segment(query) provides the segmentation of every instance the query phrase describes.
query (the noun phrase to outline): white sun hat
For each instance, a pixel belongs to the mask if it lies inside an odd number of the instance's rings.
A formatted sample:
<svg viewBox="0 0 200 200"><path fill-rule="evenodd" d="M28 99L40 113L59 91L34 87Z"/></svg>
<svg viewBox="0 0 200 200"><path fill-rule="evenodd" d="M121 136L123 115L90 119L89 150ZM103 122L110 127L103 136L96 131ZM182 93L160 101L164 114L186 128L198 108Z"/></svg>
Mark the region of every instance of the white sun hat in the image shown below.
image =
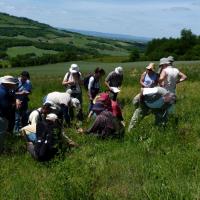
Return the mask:
<svg viewBox="0 0 200 200"><path fill-rule="evenodd" d="M18 84L18 82L17 78L14 77L9 75L7 75L2 77L1 78L1 83L7 84L11 84L14 85Z"/></svg>
<svg viewBox="0 0 200 200"><path fill-rule="evenodd" d="M79 66L76 64L71 64L70 70L69 68L70 73L79 73Z"/></svg>
<svg viewBox="0 0 200 200"><path fill-rule="evenodd" d="M161 57L159 66L166 64L170 64L169 60L167 59L169 58L162 58Z"/></svg>
<svg viewBox="0 0 200 200"><path fill-rule="evenodd" d="M118 74L122 74L123 72L123 68L120 66L119 66L115 68L115 72Z"/></svg>
<svg viewBox="0 0 200 200"><path fill-rule="evenodd" d="M167 58L170 63L174 62L174 57L172 56L168 56L168 58Z"/></svg>

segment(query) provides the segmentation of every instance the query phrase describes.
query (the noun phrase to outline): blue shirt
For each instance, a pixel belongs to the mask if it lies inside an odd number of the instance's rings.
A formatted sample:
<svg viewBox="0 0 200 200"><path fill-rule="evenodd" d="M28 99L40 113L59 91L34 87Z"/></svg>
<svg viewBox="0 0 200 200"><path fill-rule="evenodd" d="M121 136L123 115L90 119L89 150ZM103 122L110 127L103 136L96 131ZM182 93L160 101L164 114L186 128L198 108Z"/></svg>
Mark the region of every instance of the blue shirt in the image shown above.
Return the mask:
<svg viewBox="0 0 200 200"><path fill-rule="evenodd" d="M22 83L20 77L19 79L19 83L17 91L18 92L26 91L26 92L30 93L32 89L32 86L30 80L26 80L26 82ZM26 95L16 95L16 98L22 101L28 101L28 94Z"/></svg>
<svg viewBox="0 0 200 200"><path fill-rule="evenodd" d="M7 110L9 106L9 90L4 87L4 86L0 84L0 115L4 116L7 112Z"/></svg>

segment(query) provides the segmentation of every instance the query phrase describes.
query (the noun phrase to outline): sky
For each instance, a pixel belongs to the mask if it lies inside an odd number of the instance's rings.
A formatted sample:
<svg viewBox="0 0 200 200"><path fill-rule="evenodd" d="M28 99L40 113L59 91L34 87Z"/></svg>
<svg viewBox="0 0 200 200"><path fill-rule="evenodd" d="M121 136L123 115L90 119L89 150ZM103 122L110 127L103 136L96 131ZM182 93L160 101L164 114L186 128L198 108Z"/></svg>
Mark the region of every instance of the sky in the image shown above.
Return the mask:
<svg viewBox="0 0 200 200"><path fill-rule="evenodd" d="M0 0L0 12L4 12L12 15L26 17L55 27L81 30L94 31L106 33L122 34L126 34L134 36L140 36L152 38L171 37L180 37L180 31L184 28L191 29L193 33L200 35L200 0L120 0Z"/></svg>

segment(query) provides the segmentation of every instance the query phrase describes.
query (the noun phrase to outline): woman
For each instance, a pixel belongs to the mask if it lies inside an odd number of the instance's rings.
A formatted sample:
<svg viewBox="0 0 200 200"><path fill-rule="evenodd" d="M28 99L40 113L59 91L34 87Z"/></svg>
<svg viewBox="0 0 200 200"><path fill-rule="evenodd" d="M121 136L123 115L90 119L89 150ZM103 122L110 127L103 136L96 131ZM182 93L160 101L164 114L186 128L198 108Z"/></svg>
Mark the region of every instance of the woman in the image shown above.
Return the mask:
<svg viewBox="0 0 200 200"><path fill-rule="evenodd" d="M158 83L158 75L154 70L155 63L154 65L154 63L150 63L146 68L146 71L142 74L140 79L140 83L143 88L150 88L155 87Z"/></svg>
<svg viewBox="0 0 200 200"><path fill-rule="evenodd" d="M72 90L71 97L77 98L80 102L81 106L81 108L77 116L80 121L84 120L83 119L82 108L82 92L80 84L81 86L82 79L81 74L79 70L79 66L76 64L72 64L69 70L70 71L66 73L62 83L66 88L66 90L70 89ZM73 112L74 111L70 110L70 116L73 117Z"/></svg>

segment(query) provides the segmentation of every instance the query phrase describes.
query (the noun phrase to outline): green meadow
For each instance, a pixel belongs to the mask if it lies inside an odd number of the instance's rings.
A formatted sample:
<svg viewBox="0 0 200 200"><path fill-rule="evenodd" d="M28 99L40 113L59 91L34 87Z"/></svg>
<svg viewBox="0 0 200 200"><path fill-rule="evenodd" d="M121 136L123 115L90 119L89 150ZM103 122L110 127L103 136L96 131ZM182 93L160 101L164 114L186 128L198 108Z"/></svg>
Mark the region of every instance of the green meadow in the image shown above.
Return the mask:
<svg viewBox="0 0 200 200"><path fill-rule="evenodd" d="M200 78L200 61L185 62L175 62L176 67L182 71L188 76L188 80L182 83L177 86L177 101L176 105L175 116L171 116L165 129L154 126L154 117L151 115L147 117L130 133L126 133L124 139L120 140L100 140L92 136L77 133L75 128L65 129L66 133L81 146L77 148L67 149L63 156L59 156L47 163L39 163L33 160L30 155L26 152L26 146L23 138L8 135L4 153L0 155L0 199L5 200L13 200L17 199L32 200L43 199L47 200L80 199L102 200L115 199L165 199L200 199L200 111L199 100L200 96L199 92ZM72 62L23 68L12 68L0 69L0 76L7 75L19 75L22 70L29 70L33 87L33 91L30 98L30 109L40 107L43 98L46 94L52 91L64 91L61 82L71 63ZM132 98L140 91L139 80L140 76L148 62L119 63L83 62L78 62L83 76L97 67L101 67L105 69L107 73L119 65L123 66L125 72L123 86L119 97L119 101L123 109L123 113L127 128L132 115L135 109L132 104ZM84 100L84 113L87 114L88 104L87 93L83 90ZM84 121L83 127L86 128L92 123Z"/></svg>

